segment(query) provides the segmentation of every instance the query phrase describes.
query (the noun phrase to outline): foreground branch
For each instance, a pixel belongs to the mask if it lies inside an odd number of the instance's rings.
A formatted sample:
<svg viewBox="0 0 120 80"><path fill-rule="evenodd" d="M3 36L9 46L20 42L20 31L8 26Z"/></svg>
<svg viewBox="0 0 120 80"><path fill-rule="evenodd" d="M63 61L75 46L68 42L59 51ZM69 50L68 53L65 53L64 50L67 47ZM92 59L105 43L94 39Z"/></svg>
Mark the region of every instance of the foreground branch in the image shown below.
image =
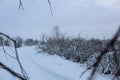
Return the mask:
<svg viewBox="0 0 120 80"><path fill-rule="evenodd" d="M93 66L89 68L87 69L91 69L93 67L93 69L89 78L88 79L88 80L92 80L95 73L100 62L102 58L106 53L107 55L107 53L111 47L114 47L115 43L120 36L120 26L118 30L116 33L108 44L106 48L102 51L101 50L101 54L97 57L96 61L93 65ZM114 55L115 55L115 54L114 53Z"/></svg>
<svg viewBox="0 0 120 80"><path fill-rule="evenodd" d="M23 77L23 76L16 72L11 69L5 65L1 62L0 61L0 65L2 69L4 69L14 76L22 80L27 80L27 79Z"/></svg>
<svg viewBox="0 0 120 80"><path fill-rule="evenodd" d="M17 47L16 47L16 41L13 39L12 38L5 34L0 32L0 35L3 36L7 38L11 41L13 42L13 45L14 45L14 51L15 51L15 55L17 56L15 58L16 59L19 65L20 68L21 70L22 76L12 70L10 68L4 65L3 63L0 63L0 66L2 66L4 69L11 73L12 75L14 75L15 77L18 77L19 79L22 79L22 80L28 80L28 77L23 67L23 68L21 63L19 59L19 56L17 51ZM5 53L6 52L5 49L3 48ZM21 78L21 77L23 77ZM3 46L4 47L4 46ZM23 78L23 79L22 78Z"/></svg>
<svg viewBox="0 0 120 80"><path fill-rule="evenodd" d="M48 0L49 5L51 14L53 16L52 8L50 0Z"/></svg>
<svg viewBox="0 0 120 80"><path fill-rule="evenodd" d="M109 52L110 48L113 48L114 50L114 58L118 57L116 56L117 52L114 47L114 46L116 42L120 36L120 26L117 31L113 37L104 49L102 50L100 55L96 58L96 62L90 67L89 67L83 72L82 73L80 76L80 77L84 74L89 70L92 69L92 71L89 78L87 79L89 80L93 80L93 78L101 61L103 56L107 54ZM115 80L117 77L117 80L120 80L118 78L120 75L120 70L118 67L118 70L116 74L114 75L113 80ZM116 61L116 63L118 63L117 59L115 59Z"/></svg>

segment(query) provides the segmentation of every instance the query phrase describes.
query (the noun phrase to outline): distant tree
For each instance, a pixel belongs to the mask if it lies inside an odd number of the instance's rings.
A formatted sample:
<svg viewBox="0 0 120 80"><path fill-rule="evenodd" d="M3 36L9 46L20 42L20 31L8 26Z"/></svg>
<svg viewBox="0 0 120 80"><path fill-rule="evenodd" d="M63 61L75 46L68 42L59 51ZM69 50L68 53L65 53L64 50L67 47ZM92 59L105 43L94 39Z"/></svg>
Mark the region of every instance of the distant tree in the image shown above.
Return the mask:
<svg viewBox="0 0 120 80"><path fill-rule="evenodd" d="M19 36L18 36L14 38L16 42L16 46L17 48L22 47L23 39Z"/></svg>
<svg viewBox="0 0 120 80"><path fill-rule="evenodd" d="M11 41L9 39L5 39L4 41L4 45L7 46L11 46Z"/></svg>
<svg viewBox="0 0 120 80"><path fill-rule="evenodd" d="M39 44L39 40L35 39L34 41L34 45L38 45Z"/></svg>
<svg viewBox="0 0 120 80"><path fill-rule="evenodd" d="M61 36L62 38L62 34L60 30L58 25L57 25L53 28L52 33L52 37L56 39L57 41Z"/></svg>
<svg viewBox="0 0 120 80"><path fill-rule="evenodd" d="M39 42L37 39L35 40L31 38L29 38L25 40L24 43L25 46L30 46L37 45Z"/></svg>
<svg viewBox="0 0 120 80"><path fill-rule="evenodd" d="M4 43L3 44L4 38L5 37L0 36L0 45L1 47Z"/></svg>
<svg viewBox="0 0 120 80"><path fill-rule="evenodd" d="M11 41L8 39L1 36L0 37L0 46L11 46Z"/></svg>

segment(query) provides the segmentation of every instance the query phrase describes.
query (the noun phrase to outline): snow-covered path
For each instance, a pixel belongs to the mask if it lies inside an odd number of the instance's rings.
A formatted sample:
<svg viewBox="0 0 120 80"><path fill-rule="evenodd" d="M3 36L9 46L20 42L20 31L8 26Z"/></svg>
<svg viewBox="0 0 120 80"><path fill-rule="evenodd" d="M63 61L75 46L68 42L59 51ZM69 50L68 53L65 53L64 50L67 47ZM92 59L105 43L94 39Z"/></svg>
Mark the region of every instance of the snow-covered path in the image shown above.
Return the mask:
<svg viewBox="0 0 120 80"><path fill-rule="evenodd" d="M37 54L36 52L32 53L33 51L32 49L30 52L30 49L26 51L26 55L25 53L23 57L23 55L19 55L21 56L21 60L23 64L23 66L27 72L27 73L30 78L30 80L75 80L71 78L70 78L65 75L67 70L66 71L61 69L64 69L60 67L62 67L61 61L63 60L60 61L60 58L57 59L58 56L53 56L55 57L45 54ZM22 52L22 50L19 50L19 52ZM26 49L28 49L27 47ZM59 73L60 71L60 75ZM31 54L28 54L29 53ZM69 74L69 71L68 72Z"/></svg>
<svg viewBox="0 0 120 80"><path fill-rule="evenodd" d="M35 79L35 80L40 80L42 78L42 80L73 80L67 77L60 75L44 67L39 63L39 61L38 61L36 63L35 58L33 59L28 54L27 56L29 56L30 57L24 58L25 60L24 61L26 61L26 64L23 64L24 65L24 67L27 70L27 72L31 72L27 74L33 77L30 77L30 80L34 80ZM40 79L38 77L40 77ZM35 76L38 76L38 77ZM24 63L24 62L23 63ZM26 64L27 64L27 65ZM49 66L48 67L49 67ZM28 68L29 67L29 68ZM32 73L31 73L32 72Z"/></svg>
<svg viewBox="0 0 120 80"><path fill-rule="evenodd" d="M84 66L80 64L69 61L55 55L50 55L42 53L36 53L35 47L25 47L18 49L19 54L21 62L22 62L22 64L30 79L31 80L87 80L87 78L89 75L90 71L89 71L84 75L83 75L81 79L80 76L81 72L85 70ZM12 76L4 71L0 69L0 80L19 80L17 79L16 79ZM110 77L106 77L98 74L95 77L97 78L94 80L110 80ZM12 68L17 71L19 71L18 68L18 66L14 65L16 64L12 62L13 64L12 63ZM10 62L8 59L8 63ZM5 63L7 60L5 61L4 59Z"/></svg>
<svg viewBox="0 0 120 80"><path fill-rule="evenodd" d="M45 68L41 65L37 63L32 60L32 63L35 64L38 69L39 72L41 72L41 76L45 76L43 75L44 73L47 77L47 80L49 79L52 80L73 80L71 79L61 75L49 70L46 68ZM45 80L45 77L44 78Z"/></svg>

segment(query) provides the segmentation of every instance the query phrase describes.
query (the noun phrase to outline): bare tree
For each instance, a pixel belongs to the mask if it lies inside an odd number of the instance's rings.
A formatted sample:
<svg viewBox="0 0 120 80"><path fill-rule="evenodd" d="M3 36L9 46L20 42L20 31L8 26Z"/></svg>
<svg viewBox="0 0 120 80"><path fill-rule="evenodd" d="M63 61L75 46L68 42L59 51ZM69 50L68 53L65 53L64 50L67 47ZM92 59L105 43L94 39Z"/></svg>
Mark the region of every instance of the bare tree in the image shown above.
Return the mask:
<svg viewBox="0 0 120 80"><path fill-rule="evenodd" d="M53 38L54 38L58 41L59 38L62 37L62 34L60 30L58 25L56 25L53 29L52 31L53 35L52 33Z"/></svg>

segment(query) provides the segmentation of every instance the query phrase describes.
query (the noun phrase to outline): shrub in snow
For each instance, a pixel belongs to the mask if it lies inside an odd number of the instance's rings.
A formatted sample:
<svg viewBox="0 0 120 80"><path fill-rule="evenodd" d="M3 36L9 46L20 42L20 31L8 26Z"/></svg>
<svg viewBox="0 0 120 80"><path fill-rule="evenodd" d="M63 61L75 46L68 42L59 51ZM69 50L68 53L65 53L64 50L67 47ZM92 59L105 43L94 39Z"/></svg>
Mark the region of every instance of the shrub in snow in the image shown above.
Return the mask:
<svg viewBox="0 0 120 80"><path fill-rule="evenodd" d="M26 46L31 46L36 45L40 42L38 40L34 40L30 38L28 40L27 38L24 42L25 47Z"/></svg>
<svg viewBox="0 0 120 80"><path fill-rule="evenodd" d="M45 36L43 37L38 46L39 52L45 52L51 55L55 55L54 54L65 58L72 61L82 63L86 63L88 68L89 67L92 66L96 61L96 59L99 55L100 53L105 47L110 40L103 40L95 39L87 40L83 38L79 37L73 38L67 37L65 36L60 32L58 27L54 28L53 32L54 32L52 36L50 37L45 38ZM108 74L115 74L118 69L119 67L120 69L120 55L119 57L117 53L117 58L112 54L108 54L103 56L101 61L99 65L97 70L101 73ZM117 44L120 44L120 41L117 41L115 46L114 47L118 50L120 49L120 45ZM111 48L109 51L109 52L113 52L114 49ZM116 58L118 63L117 65L116 63Z"/></svg>
<svg viewBox="0 0 120 80"><path fill-rule="evenodd" d="M117 72L120 68L120 52L117 53L116 57L112 54L115 52L110 52L108 53L102 57L102 58L97 69L98 71L99 72L105 74L116 74ZM89 57L87 63L86 61L87 67L91 67L96 61L96 59L99 55L99 53L97 53Z"/></svg>
<svg viewBox="0 0 120 80"><path fill-rule="evenodd" d="M0 36L0 46L2 46L4 39L4 37Z"/></svg>
<svg viewBox="0 0 120 80"><path fill-rule="evenodd" d="M93 49L91 47L92 44L85 40L86 39L80 38L74 38L70 39L69 37L61 36L58 37L58 35L56 39L56 37L51 37L44 39L41 40L39 45L38 46L39 52L45 52L52 55L56 54L56 55L64 57L67 59L71 60L71 61L83 63L86 62L88 57L93 54Z"/></svg>
<svg viewBox="0 0 120 80"><path fill-rule="evenodd" d="M4 46L11 46L11 41L9 39L5 39L4 42Z"/></svg>
<svg viewBox="0 0 120 80"><path fill-rule="evenodd" d="M17 48L22 47L23 39L19 36L15 37L14 39L16 42L16 46Z"/></svg>
<svg viewBox="0 0 120 80"><path fill-rule="evenodd" d="M4 37L0 36L0 46L11 46L12 44L12 42L8 39Z"/></svg>

